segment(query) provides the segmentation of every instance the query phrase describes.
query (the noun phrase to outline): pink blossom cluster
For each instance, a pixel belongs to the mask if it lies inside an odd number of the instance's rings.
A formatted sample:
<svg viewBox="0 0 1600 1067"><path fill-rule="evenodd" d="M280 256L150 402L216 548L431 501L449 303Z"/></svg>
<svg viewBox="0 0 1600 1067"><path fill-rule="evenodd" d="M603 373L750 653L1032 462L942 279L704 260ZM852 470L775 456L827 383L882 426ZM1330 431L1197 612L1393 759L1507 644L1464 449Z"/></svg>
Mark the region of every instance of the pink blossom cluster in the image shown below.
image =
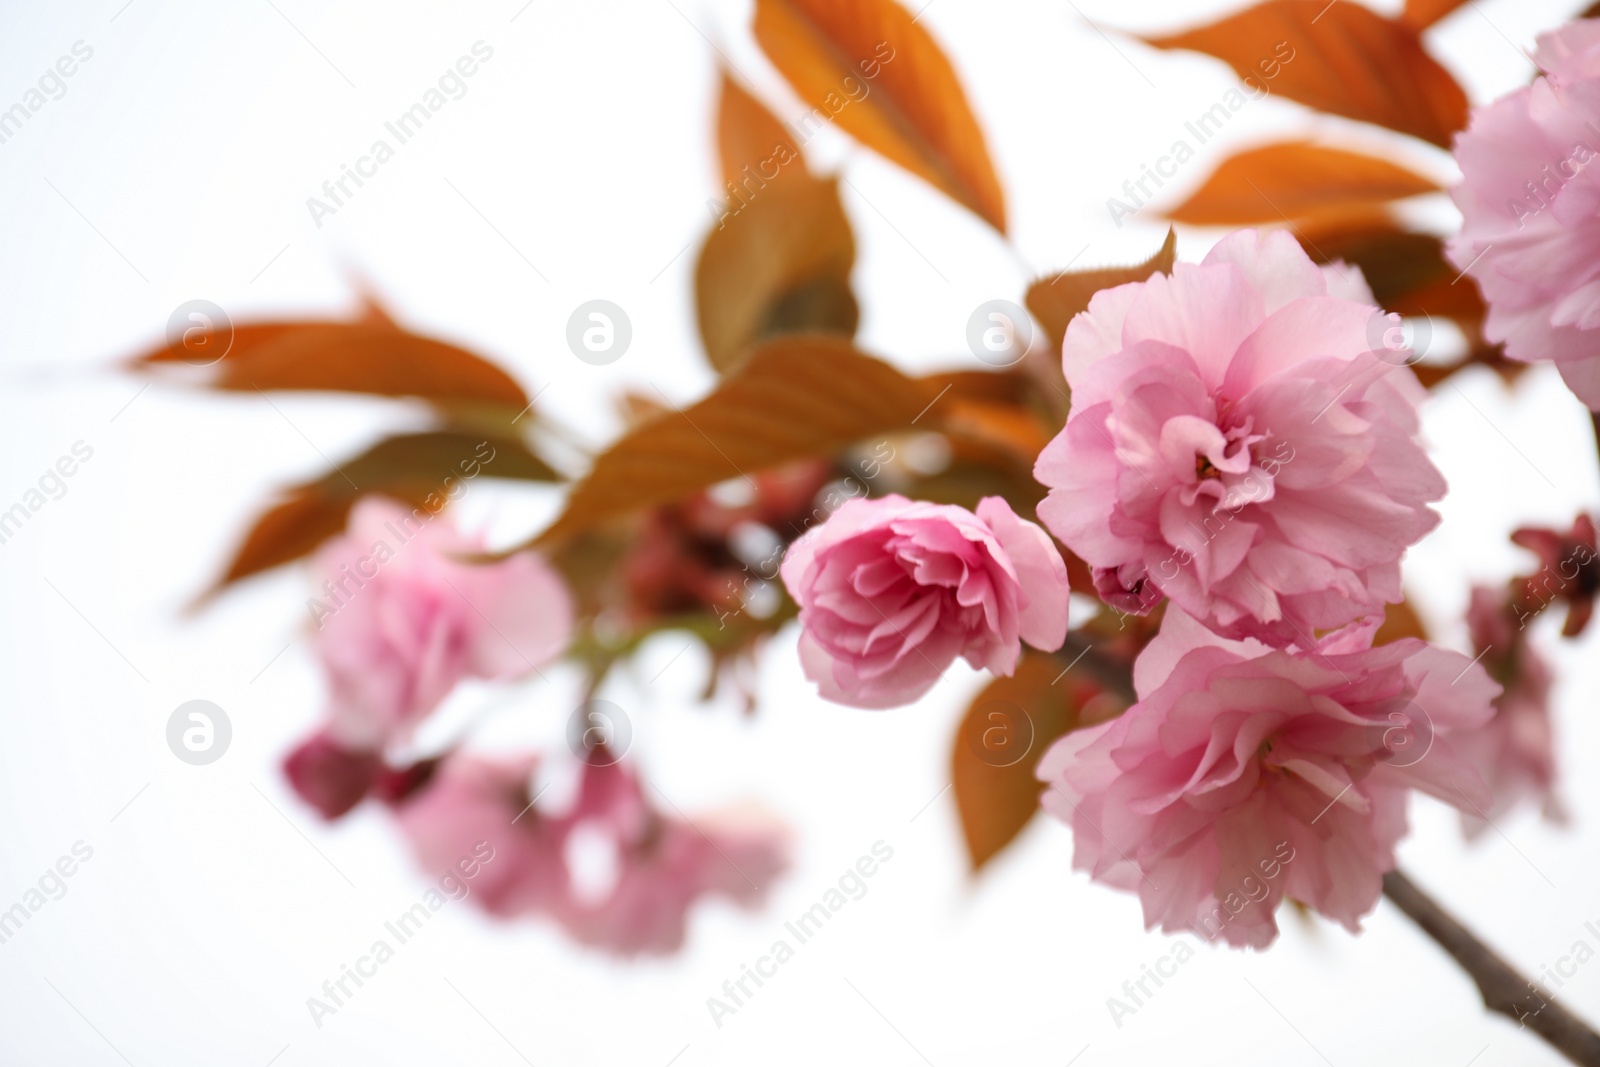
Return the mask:
<svg viewBox="0 0 1600 1067"><path fill-rule="evenodd" d="M1167 600L1161 631L1134 662L1135 704L1116 720L1060 738L1038 764L1046 808L1074 828L1075 864L1095 879L1140 895L1147 924L1261 948L1276 937L1275 908L1288 896L1351 928L1375 905L1406 824L1406 797L1418 788L1466 811L1490 802L1481 777L1455 744L1489 722L1498 688L1478 663L1414 639L1372 645L1387 604L1400 601L1400 557L1439 521L1427 504L1442 498L1446 484L1418 442L1420 387L1400 354L1383 341L1394 320L1377 309L1357 269L1313 263L1290 234L1243 231L1222 240L1198 265L1178 264L1170 274L1101 291L1068 327L1062 359L1074 404L1065 428L1037 459L1036 476L1051 490L1039 513L1046 526L1093 568L1098 592L1119 610L1144 612ZM1285 847L1295 857L1275 879L1254 878ZM1242 899L1233 889L1248 879L1263 889Z"/></svg>
<svg viewBox="0 0 1600 1067"><path fill-rule="evenodd" d="M539 915L556 922L576 941L616 954L667 953L682 947L689 909L704 895L723 896L745 906L756 906L787 862L787 836L774 820L756 811L733 810L699 815L693 821L664 814L649 802L636 775L623 765L596 758L584 762L576 800L565 812L536 804L530 791L538 761L533 756L504 761L457 753L443 760L427 784L395 802L395 815L425 869L438 869L476 841L487 840L495 847L496 864L481 873L476 886L481 905L496 916ZM609 859L601 885L588 884L575 877L573 851L580 838L600 847Z"/></svg>
<svg viewBox="0 0 1600 1067"><path fill-rule="evenodd" d="M1118 718L1062 736L1038 763L1044 806L1074 829L1076 865L1097 880L1139 894L1147 924L1261 948L1276 936L1275 907L1288 896L1353 929L1375 904L1406 825L1406 798L1417 789L1469 811L1491 802L1479 772L1456 745L1489 722L1498 687L1475 661L1414 639L1372 644L1387 605L1401 600L1400 558L1439 521L1430 507L1446 486L1418 440L1421 387L1392 342L1395 319L1378 310L1356 268L1314 264L1289 233L1243 231L1221 241L1202 262L1099 292L1067 328L1062 357L1073 406L1063 431L1039 454L1034 474L1050 491L1038 511L1044 526L1090 567L1095 590L1112 609L1143 615L1166 603L1161 630L1132 664L1137 701ZM852 504L790 550L782 575L801 612L800 661L828 699L873 708L908 702L928 690L954 658L1008 675L1024 642L1049 652L1065 641L1067 580L1060 556L1043 532L992 498L971 511L892 497Z"/></svg>
<svg viewBox="0 0 1600 1067"><path fill-rule="evenodd" d="M388 805L426 870L445 867L483 841L493 846L496 862L481 871L474 900L496 916L538 914L554 921L580 942L619 954L668 952L682 944L688 910L708 893L754 905L786 862L786 833L773 820L757 815L709 815L691 821L664 815L648 802L637 776L601 749L585 752L577 798L565 812L536 805L530 788L539 757L489 758L456 749L423 761L409 755L413 735L464 678L505 681L536 672L565 652L573 626L571 598L559 576L535 554L524 552L490 563L474 560L486 547L429 513L370 497L356 504L344 535L327 543L316 557L324 581L312 603L316 651L329 683L325 721L285 759L286 774L299 795L328 819L339 818L370 796ZM600 893L574 877L570 852L581 839L609 848L611 881Z"/></svg>

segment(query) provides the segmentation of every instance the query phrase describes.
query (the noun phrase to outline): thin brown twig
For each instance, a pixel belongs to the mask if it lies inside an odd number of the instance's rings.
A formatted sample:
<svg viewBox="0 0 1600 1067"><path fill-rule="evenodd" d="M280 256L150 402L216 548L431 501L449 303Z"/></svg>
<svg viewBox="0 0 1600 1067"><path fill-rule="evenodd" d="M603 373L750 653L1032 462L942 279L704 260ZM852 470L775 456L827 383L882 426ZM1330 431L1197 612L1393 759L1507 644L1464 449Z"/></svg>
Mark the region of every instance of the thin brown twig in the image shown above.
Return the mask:
<svg viewBox="0 0 1600 1067"><path fill-rule="evenodd" d="M1600 1034L1579 1017L1540 990L1397 869L1383 876L1383 893L1461 966L1475 983L1488 1010L1505 1015L1536 1034L1572 1062L1583 1067L1600 1067Z"/></svg>
<svg viewBox="0 0 1600 1067"><path fill-rule="evenodd" d="M1456 961L1475 983L1488 1010L1502 1014L1535 1033L1572 1062L1583 1067L1600 1067L1600 1033L1527 979L1398 869L1383 876L1383 893ZM1110 691L1132 704L1135 699L1127 666L1099 652L1084 634L1073 632L1058 653ZM1597 442L1600 446L1600 412L1595 415Z"/></svg>
<svg viewBox="0 0 1600 1067"><path fill-rule="evenodd" d="M1068 633L1066 641L1057 654L1063 661L1073 664L1107 691L1129 706L1138 700L1133 688L1129 669L1125 664L1099 652L1083 633L1075 631Z"/></svg>
<svg viewBox="0 0 1600 1067"><path fill-rule="evenodd" d="M1600 454L1600 411L1591 411L1591 416L1596 442L1597 454Z"/></svg>

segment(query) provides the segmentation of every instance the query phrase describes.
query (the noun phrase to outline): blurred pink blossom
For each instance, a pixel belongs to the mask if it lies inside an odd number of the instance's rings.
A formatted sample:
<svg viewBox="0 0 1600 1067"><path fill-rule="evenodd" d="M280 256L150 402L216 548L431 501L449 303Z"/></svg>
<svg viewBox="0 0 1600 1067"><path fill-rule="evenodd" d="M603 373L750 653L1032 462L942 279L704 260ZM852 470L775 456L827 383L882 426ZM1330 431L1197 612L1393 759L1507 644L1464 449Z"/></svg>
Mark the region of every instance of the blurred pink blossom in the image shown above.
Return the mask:
<svg viewBox="0 0 1600 1067"><path fill-rule="evenodd" d="M1041 528L1017 517L1003 498L984 498L975 511L892 496L848 502L824 523L791 545L781 569L783 581L800 608L800 655L805 672L828 700L864 708L883 708L910 703L928 691L957 657L1001 676L1013 673L1023 642L1051 652L1065 641L1069 584L1061 554Z"/></svg>
<svg viewBox="0 0 1600 1067"><path fill-rule="evenodd" d="M463 678L509 679L549 663L564 651L572 630L572 601L560 578L536 554L524 552L494 563L470 563L464 558L484 550L483 541L462 535L443 519L383 499L365 498L352 511L346 533L324 545L315 558L323 583L310 608L317 625L314 644L329 681L328 732L340 745L353 750L380 750L407 737Z"/></svg>
<svg viewBox="0 0 1600 1067"><path fill-rule="evenodd" d="M1454 744L1461 754L1477 768L1487 784L1492 799L1479 811L1463 810L1463 824L1469 836L1480 835L1490 824L1528 797L1538 800L1544 817L1562 823L1566 817L1555 791L1556 765L1553 725L1549 706L1552 675L1549 666L1528 641L1526 631L1512 625L1515 620L1506 591L1477 586L1472 590L1467 619L1474 650L1482 655L1480 662L1505 689L1495 702L1495 715L1484 728L1461 735Z"/></svg>
<svg viewBox="0 0 1600 1067"><path fill-rule="evenodd" d="M1381 894L1381 875L1395 866L1394 847L1405 832L1407 791L1417 787L1466 810L1489 801L1482 780L1453 746L1457 733L1487 723L1498 686L1470 659L1411 638L1370 648L1371 629L1345 631L1309 654L1275 650L1253 640L1233 641L1220 637L1174 606L1168 607L1161 631L1134 664L1137 703L1116 720L1065 735L1043 756L1037 774L1049 784L1041 803L1074 829L1074 867L1111 886L1139 893L1147 926L1222 938L1231 945L1263 948L1277 936L1274 909L1287 895L1354 931Z"/></svg>
<svg viewBox="0 0 1600 1067"><path fill-rule="evenodd" d="M787 866L788 836L780 824L756 810L732 810L698 815L691 820L664 815L647 804L637 778L619 763L608 766L586 764L578 804L565 822L569 833L594 830L616 850L615 882L596 897L576 898L563 921L569 933L579 941L621 955L675 951L685 940L687 912L701 896L720 895L752 909L761 903L770 884Z"/></svg>
<svg viewBox="0 0 1600 1067"><path fill-rule="evenodd" d="M1567 638L1582 635L1593 615L1596 597L1600 597L1600 550L1595 523L1588 514L1579 514L1567 532L1541 527L1521 527L1511 533L1511 541L1535 554L1540 563L1539 571L1519 580L1510 608L1519 619L1519 630L1558 598L1568 605L1561 633Z"/></svg>
<svg viewBox="0 0 1600 1067"><path fill-rule="evenodd" d="M1452 194L1463 215L1462 230L1447 245L1450 261L1477 281L1489 307L1483 333L1491 341L1504 342L1507 357L1524 361L1553 361L1574 393L1590 408L1600 410L1600 181L1595 159L1600 152L1600 20L1578 20L1540 36L1533 60L1544 76L1475 111L1468 129L1456 137L1455 155L1464 177Z"/></svg>
<svg viewBox="0 0 1600 1067"><path fill-rule="evenodd" d="M474 899L491 914L506 917L532 912L562 913L568 897L564 825L542 817L532 805L529 788L538 760L530 755L498 760L459 752L442 759L432 776L407 796L396 801L395 814L403 833L409 838L421 866L429 871L447 868L460 856L471 853L477 842L487 842L494 856L474 880Z"/></svg>
<svg viewBox="0 0 1600 1067"><path fill-rule="evenodd" d="M528 757L507 761L456 753L444 760L431 780L397 802L397 817L424 868L439 869L484 840L494 849L494 862L485 864L474 885L480 905L499 917L540 914L560 924L576 940L618 955L665 954L682 947L689 910L704 896L721 895L749 908L760 904L772 882L787 865L788 834L777 822L755 814L739 819L719 814L688 820L665 815L649 803L635 774L620 764L584 763L576 801L569 812L552 812L536 803L528 790L538 760ZM596 837L613 850L614 868L610 884L586 891L575 881L570 847L580 832Z"/></svg>
<svg viewBox="0 0 1600 1067"><path fill-rule="evenodd" d="M1233 637L1254 637L1273 645L1310 644L1313 634L1382 615L1384 603L1401 600L1399 562L1403 552L1439 522L1426 503L1442 498L1446 484L1417 441L1420 387L1394 342L1394 320L1377 311L1356 268L1314 265L1289 233L1242 231L1222 240L1199 265L1178 264L1172 273L1099 292L1068 328L1062 357L1074 404L1065 429L1040 453L1034 475L1051 490L1038 512L1045 526L1095 570L1095 590L1119 611L1146 612L1164 595L1214 629Z"/></svg>
<svg viewBox="0 0 1600 1067"><path fill-rule="evenodd" d="M349 749L331 737L326 730L320 730L303 741L284 759L285 775L298 795L327 819L336 819L352 810L367 794L384 770L382 758L374 751Z"/></svg>

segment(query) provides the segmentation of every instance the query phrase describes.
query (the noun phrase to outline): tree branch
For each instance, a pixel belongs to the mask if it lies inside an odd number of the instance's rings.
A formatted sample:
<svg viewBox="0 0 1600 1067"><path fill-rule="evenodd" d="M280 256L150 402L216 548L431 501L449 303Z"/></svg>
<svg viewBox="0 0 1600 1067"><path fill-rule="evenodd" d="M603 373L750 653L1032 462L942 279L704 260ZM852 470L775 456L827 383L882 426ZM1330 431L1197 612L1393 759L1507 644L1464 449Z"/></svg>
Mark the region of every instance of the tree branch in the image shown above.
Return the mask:
<svg viewBox="0 0 1600 1067"><path fill-rule="evenodd" d="M1072 631L1068 633L1065 643L1056 654L1065 664L1078 667L1104 689L1131 707L1138 699L1132 685L1130 667L1125 663L1102 654L1081 632Z"/></svg>
<svg viewBox="0 0 1600 1067"><path fill-rule="evenodd" d="M1597 452L1600 452L1600 411L1591 411L1591 418L1594 430L1596 440Z"/></svg>
<svg viewBox="0 0 1600 1067"><path fill-rule="evenodd" d="M1456 961L1475 983L1488 1010L1508 1017L1537 1034L1562 1055L1581 1067L1600 1067L1600 1035L1583 1020L1535 986L1397 869L1383 876L1383 893ZM1057 655L1130 704L1136 700L1127 665L1098 651L1084 634L1073 632ZM1595 414L1597 441L1600 441L1600 413Z"/></svg>
<svg viewBox="0 0 1600 1067"><path fill-rule="evenodd" d="M1569 1060L1584 1067L1600 1067L1600 1034L1562 1005L1547 997L1401 872L1395 869L1383 877L1384 894L1452 957L1475 982L1487 1009L1507 1016L1538 1035Z"/></svg>

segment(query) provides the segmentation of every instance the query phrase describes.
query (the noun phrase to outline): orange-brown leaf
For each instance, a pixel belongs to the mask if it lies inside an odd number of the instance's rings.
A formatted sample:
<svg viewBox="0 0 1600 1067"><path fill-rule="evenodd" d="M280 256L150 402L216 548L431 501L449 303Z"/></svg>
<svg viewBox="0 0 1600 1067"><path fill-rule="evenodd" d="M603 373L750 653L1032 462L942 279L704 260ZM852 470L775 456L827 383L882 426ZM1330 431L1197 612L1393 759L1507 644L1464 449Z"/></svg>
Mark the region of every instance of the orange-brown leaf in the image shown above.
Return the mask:
<svg viewBox="0 0 1600 1067"><path fill-rule="evenodd" d="M590 472L572 490L563 513L538 540L549 543L639 509L673 502L721 482L805 457L829 455L873 435L908 429L935 397L929 385L855 349L847 340L819 335L794 335L761 344L705 398L688 408L666 413L633 429L597 458Z"/></svg>
<svg viewBox="0 0 1600 1067"><path fill-rule="evenodd" d="M1029 288L1025 300L1028 309L1041 324L1049 337L1055 353L1060 353L1067 327L1073 317L1085 310L1094 294L1100 290L1143 280L1158 272L1170 273L1176 260L1176 234L1170 229L1160 250L1143 263L1127 268L1108 268L1063 272L1037 279Z"/></svg>
<svg viewBox="0 0 1600 1067"><path fill-rule="evenodd" d="M1406 0L1401 21L1418 30L1425 29L1465 4L1468 0Z"/></svg>
<svg viewBox="0 0 1600 1067"><path fill-rule="evenodd" d="M1453 77L1426 52L1415 29L1348 0L1328 4L1321 0L1266 0L1256 6L1201 27L1171 35L1146 39L1156 48L1196 50L1224 60L1254 89L1261 87L1320 110L1396 130L1448 148L1453 134L1467 125L1468 98Z"/></svg>
<svg viewBox="0 0 1600 1067"><path fill-rule="evenodd" d="M1433 235L1404 230L1386 216L1319 217L1299 223L1294 231L1310 257L1317 262L1341 261L1359 267L1383 309L1407 316L1440 316L1475 322L1483 317L1485 310L1476 287L1444 258L1442 241Z"/></svg>
<svg viewBox="0 0 1600 1067"><path fill-rule="evenodd" d="M213 593L234 582L304 556L343 530L350 509L363 494L383 495L432 511L443 507L454 487L480 476L516 480L555 481L560 477L516 438L485 435L474 431L441 430L387 437L319 479L285 489L280 500L258 517L213 588Z"/></svg>
<svg viewBox="0 0 1600 1067"><path fill-rule="evenodd" d="M746 180L767 182L790 173L796 168L804 173L805 165L793 136L765 106L742 87L725 71L723 76L718 117L718 148L724 183L738 191Z"/></svg>
<svg viewBox="0 0 1600 1067"><path fill-rule="evenodd" d="M1423 385L1430 388L1465 367L1484 364L1511 382L1526 365L1504 359L1502 349L1481 336L1486 309L1476 284L1445 259L1441 240L1433 235L1406 231L1384 213L1343 217L1337 215L1303 220L1294 231L1312 260L1321 263L1338 260L1360 268L1379 303L1386 310L1414 318L1453 320L1466 335L1468 348L1463 358L1453 363L1421 362L1411 368Z"/></svg>
<svg viewBox="0 0 1600 1067"><path fill-rule="evenodd" d="M520 411L529 401L520 386L498 366L457 346L370 320L355 322L316 320L255 323L234 326L225 357L187 375L212 388L234 391L279 390L334 391L418 398L445 404L489 404ZM180 343L166 345L137 357L132 364L142 367L167 367L193 361L193 352ZM225 335L213 342L224 347Z"/></svg>
<svg viewBox="0 0 1600 1067"><path fill-rule="evenodd" d="M1024 404L1034 397L1035 385L1025 373L1014 367L1002 370L949 370L936 372L926 375L926 379L940 390L948 386L952 397L1003 403Z"/></svg>
<svg viewBox="0 0 1600 1067"><path fill-rule="evenodd" d="M215 592L232 583L307 555L319 545L343 530L350 510L357 499L354 494L326 493L320 484L289 489L282 499L257 518L211 592ZM393 486L387 495L413 506L422 505L421 495Z"/></svg>
<svg viewBox="0 0 1600 1067"><path fill-rule="evenodd" d="M1039 809L1039 796L1044 788L1033 773L1043 753L1058 738L1078 726L1078 702L1084 698L1078 678L1062 677L1064 664L1045 654L1026 649L1013 677L995 677L973 701L956 732L951 757L952 786L972 869L976 873L1015 838Z"/></svg>
<svg viewBox="0 0 1600 1067"><path fill-rule="evenodd" d="M1018 404L976 400L964 397L949 397L940 403L940 426L943 431L986 446L1007 457L1026 471L1031 471L1034 461L1053 435L1032 410Z"/></svg>
<svg viewBox="0 0 1600 1067"><path fill-rule="evenodd" d="M816 180L802 173L755 190L743 206L731 202L729 213L707 237L696 266L696 310L703 344L712 366L725 373L735 367L754 343L786 334L813 331L853 336L860 314L848 280L856 257L853 235L834 180ZM804 168L797 160L788 166Z"/></svg>
<svg viewBox="0 0 1600 1067"><path fill-rule="evenodd" d="M1175 221L1195 225L1235 226L1292 219L1327 210L1347 210L1436 191L1440 188L1434 181L1382 158L1351 151L1299 142L1266 145L1239 153L1223 161L1205 182L1182 204L1166 213Z"/></svg>
<svg viewBox="0 0 1600 1067"><path fill-rule="evenodd" d="M754 30L758 43L812 111L799 127L802 138L830 119L860 142L937 187L1003 232L1006 226L1004 197L981 131L951 63L934 40L896 0L756 0Z"/></svg>

